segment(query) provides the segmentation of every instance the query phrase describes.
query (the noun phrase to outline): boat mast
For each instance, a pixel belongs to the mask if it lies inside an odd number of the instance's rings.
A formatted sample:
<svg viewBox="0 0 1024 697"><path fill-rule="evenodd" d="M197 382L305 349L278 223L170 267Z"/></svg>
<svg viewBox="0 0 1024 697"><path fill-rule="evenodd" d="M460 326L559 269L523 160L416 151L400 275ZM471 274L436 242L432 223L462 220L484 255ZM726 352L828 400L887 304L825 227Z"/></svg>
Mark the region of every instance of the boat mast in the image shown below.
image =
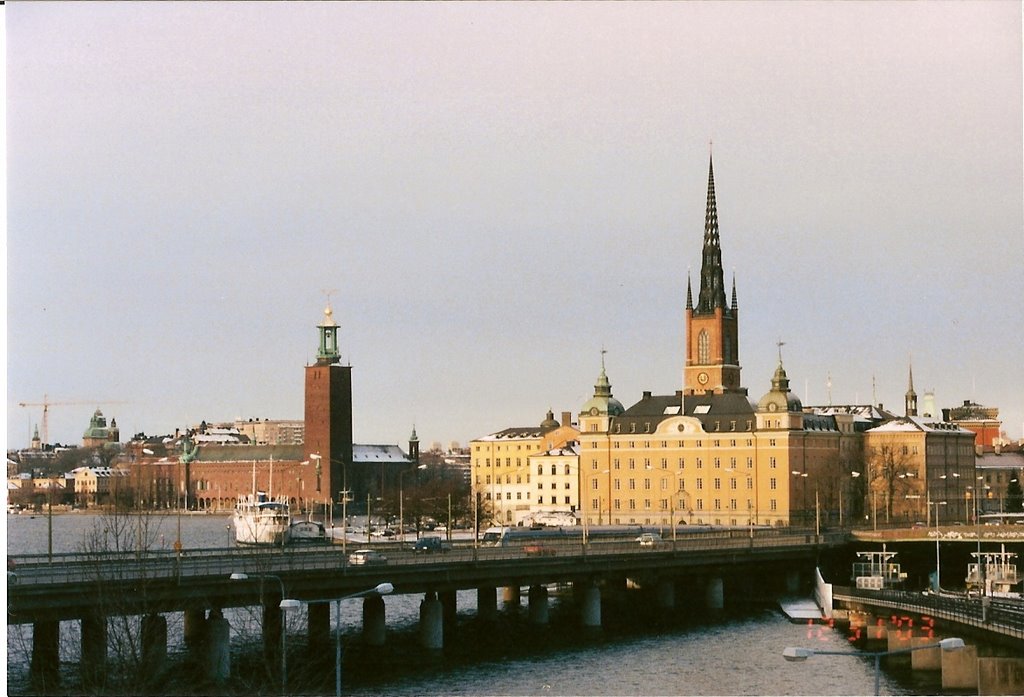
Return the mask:
<svg viewBox="0 0 1024 697"><path fill-rule="evenodd" d="M270 460L269 483L269 490L268 495L271 499L273 496L273 456L271 453Z"/></svg>

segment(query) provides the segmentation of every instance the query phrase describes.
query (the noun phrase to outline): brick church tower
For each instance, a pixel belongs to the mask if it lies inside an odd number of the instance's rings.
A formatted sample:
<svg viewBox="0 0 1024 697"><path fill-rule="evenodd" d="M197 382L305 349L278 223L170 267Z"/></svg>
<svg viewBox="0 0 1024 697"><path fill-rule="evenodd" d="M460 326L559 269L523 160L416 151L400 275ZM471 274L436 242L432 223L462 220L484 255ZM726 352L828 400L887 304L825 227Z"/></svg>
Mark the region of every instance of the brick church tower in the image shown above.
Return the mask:
<svg viewBox="0 0 1024 697"><path fill-rule="evenodd" d="M310 460L320 465L314 497L322 501L329 498L337 504L348 484L346 475L352 464L352 397L351 366L338 365L340 358L338 347L338 326L333 319L332 310L329 305L324 312L324 321L318 326L319 344L316 363L305 367L305 456L318 454L321 460Z"/></svg>
<svg viewBox="0 0 1024 697"><path fill-rule="evenodd" d="M734 277L732 287L731 304L727 304L722 261L713 170L713 161L709 159L709 174L700 284L697 305L693 304L691 286L688 278L685 316L686 330L686 357L683 380L684 395L737 393L746 394L746 389L741 387L738 351L738 309Z"/></svg>

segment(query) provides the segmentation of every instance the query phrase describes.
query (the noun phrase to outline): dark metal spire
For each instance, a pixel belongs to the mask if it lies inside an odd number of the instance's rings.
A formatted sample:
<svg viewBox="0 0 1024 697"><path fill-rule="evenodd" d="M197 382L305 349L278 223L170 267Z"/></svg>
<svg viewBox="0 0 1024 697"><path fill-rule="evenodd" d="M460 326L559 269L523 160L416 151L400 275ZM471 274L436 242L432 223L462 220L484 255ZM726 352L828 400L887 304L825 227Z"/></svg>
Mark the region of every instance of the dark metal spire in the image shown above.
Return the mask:
<svg viewBox="0 0 1024 697"><path fill-rule="evenodd" d="M693 309L692 295L690 275L688 270L687 283L686 306L687 311Z"/></svg>
<svg viewBox="0 0 1024 697"><path fill-rule="evenodd" d="M709 155L709 174L700 287L696 314L713 313L716 308L727 309L721 254L718 219L713 172L713 160Z"/></svg>

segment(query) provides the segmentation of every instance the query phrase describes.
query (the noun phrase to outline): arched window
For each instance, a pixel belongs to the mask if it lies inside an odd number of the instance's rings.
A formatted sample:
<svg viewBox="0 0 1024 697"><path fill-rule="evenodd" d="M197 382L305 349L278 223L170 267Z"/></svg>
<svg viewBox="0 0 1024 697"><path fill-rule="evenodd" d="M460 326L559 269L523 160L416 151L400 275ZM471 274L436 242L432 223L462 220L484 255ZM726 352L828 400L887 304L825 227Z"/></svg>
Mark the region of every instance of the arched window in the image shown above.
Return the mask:
<svg viewBox="0 0 1024 697"><path fill-rule="evenodd" d="M730 334L728 330L725 330L723 336L724 364L733 364L732 349L732 343Z"/></svg>
<svg viewBox="0 0 1024 697"><path fill-rule="evenodd" d="M702 330L698 336L698 357L697 364L704 365L710 364L710 341L706 330Z"/></svg>

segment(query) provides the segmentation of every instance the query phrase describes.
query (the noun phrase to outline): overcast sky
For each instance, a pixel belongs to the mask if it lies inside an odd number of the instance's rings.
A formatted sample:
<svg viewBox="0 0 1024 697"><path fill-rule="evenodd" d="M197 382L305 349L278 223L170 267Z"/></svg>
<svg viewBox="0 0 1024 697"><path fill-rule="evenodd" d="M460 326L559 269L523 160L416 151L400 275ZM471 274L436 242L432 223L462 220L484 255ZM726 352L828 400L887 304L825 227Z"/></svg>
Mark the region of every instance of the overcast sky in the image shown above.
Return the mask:
<svg viewBox="0 0 1024 697"><path fill-rule="evenodd" d="M710 139L713 146L724 267L738 284L742 380L754 400L769 389L781 337L786 370L800 399L823 405L830 373L832 403L879 402L901 413L910 359L919 396L932 389L940 409L971 399L1000 409L1008 435L1019 438L1024 420L1021 4L1017 3L684 3L519 4L23 3L7 4L8 310L8 436L10 447L25 447L43 411L18 402L78 402L50 408L50 441L79 444L95 405L117 420L122 435L163 434L204 419L303 418L303 366L314 359L326 294L341 328L342 360L353 365L354 437L362 443L405 443L414 424L422 441L466 441L511 426L539 424L548 408L577 412L593 391L604 346L613 393L628 407L646 390L666 394L681 388L687 273L699 276Z"/></svg>

